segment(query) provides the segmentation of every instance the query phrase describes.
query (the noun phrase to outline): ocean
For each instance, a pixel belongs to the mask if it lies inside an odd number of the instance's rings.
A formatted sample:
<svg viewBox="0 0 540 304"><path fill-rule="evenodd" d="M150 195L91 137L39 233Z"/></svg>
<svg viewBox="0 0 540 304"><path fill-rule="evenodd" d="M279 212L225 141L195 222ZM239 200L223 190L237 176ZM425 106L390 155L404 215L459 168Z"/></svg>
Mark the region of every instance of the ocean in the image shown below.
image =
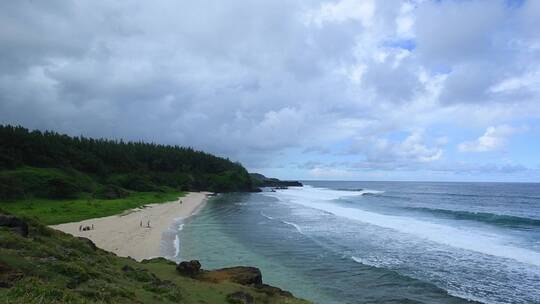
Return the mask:
<svg viewBox="0 0 540 304"><path fill-rule="evenodd" d="M309 181L302 187L258 193L224 194L210 200L200 212L185 222L178 222L172 257L178 260L198 259L208 269L239 265L252 265L260 268L265 282L290 291L297 296L322 304L347 303L469 303L474 300L483 303L540 303L540 184L494 183L369 182Z"/></svg>

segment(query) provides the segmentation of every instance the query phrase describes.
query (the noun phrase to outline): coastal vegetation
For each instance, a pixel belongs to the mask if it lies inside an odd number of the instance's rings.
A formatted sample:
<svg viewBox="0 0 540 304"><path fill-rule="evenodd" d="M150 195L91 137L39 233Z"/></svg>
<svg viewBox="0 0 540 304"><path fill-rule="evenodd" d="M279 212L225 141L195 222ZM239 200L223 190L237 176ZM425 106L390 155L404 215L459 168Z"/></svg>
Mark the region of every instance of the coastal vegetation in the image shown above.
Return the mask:
<svg viewBox="0 0 540 304"><path fill-rule="evenodd" d="M186 191L197 191L204 190L214 192L253 191L251 178L243 166L230 160L188 148L147 143L73 137L52 132L31 131L22 127L5 125L0 127L0 208L18 215L37 216L44 224L55 224L111 215L148 204L175 200Z"/></svg>
<svg viewBox="0 0 540 304"><path fill-rule="evenodd" d="M19 218L0 213L0 298L3 303L132 303L264 303L273 304L283 303L298 304L307 302L294 298L288 293L253 280L243 281L236 279L245 272L245 268L225 270L228 276L224 276L222 272L205 272L201 277L181 275L175 263L161 258L139 263L132 259L119 257L98 248L88 239L74 237L46 227L33 219Z"/></svg>
<svg viewBox="0 0 540 304"><path fill-rule="evenodd" d="M105 199L95 198L90 195L73 199L58 199L36 198L25 200L20 200L1 204L0 208L14 214L37 218L42 224L53 225L69 222L73 222L119 214L126 210L142 207L149 204L167 202L175 200L184 195L186 193L173 190L158 192L129 192L126 197L111 199Z"/></svg>
<svg viewBox="0 0 540 304"><path fill-rule="evenodd" d="M35 197L39 198L62 199L79 197L83 192L99 198L116 198L127 195L127 191L144 192L156 192L163 191L165 187L182 191L194 191L205 190L215 192L252 191L251 179L243 165L232 161L190 148L139 142L125 142L121 140L95 139L83 137L72 137L52 132L31 131L23 127L6 125L0 127L0 201L23 199Z"/></svg>

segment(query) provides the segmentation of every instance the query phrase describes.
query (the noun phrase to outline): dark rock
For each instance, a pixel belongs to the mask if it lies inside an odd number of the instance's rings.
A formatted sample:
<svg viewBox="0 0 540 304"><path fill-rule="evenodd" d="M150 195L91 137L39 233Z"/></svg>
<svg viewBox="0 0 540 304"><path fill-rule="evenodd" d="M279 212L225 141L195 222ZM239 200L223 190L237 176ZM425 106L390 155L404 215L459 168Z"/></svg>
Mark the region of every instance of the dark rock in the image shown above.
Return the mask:
<svg viewBox="0 0 540 304"><path fill-rule="evenodd" d="M192 261L184 261L178 264L176 268L177 271L182 275L193 277L200 273L201 269L201 265L199 261L195 260L190 260Z"/></svg>
<svg viewBox="0 0 540 304"><path fill-rule="evenodd" d="M10 228L11 231L20 235L24 237L28 237L28 224L20 219L16 217L10 215L0 214L0 226L6 227Z"/></svg>
<svg viewBox="0 0 540 304"><path fill-rule="evenodd" d="M248 293L240 291L238 291L227 295L226 299L229 303L234 304L253 304L254 302L254 298Z"/></svg>
<svg viewBox="0 0 540 304"><path fill-rule="evenodd" d="M94 251L98 250L97 249L97 247L94 242L89 239L84 237L77 237L77 239L81 240L83 242L87 245Z"/></svg>
<svg viewBox="0 0 540 304"><path fill-rule="evenodd" d="M200 279L209 281L216 282L228 281L243 285L258 285L262 284L262 274L258 268L253 267L237 266L239 267L224 268L211 271L204 272L200 277Z"/></svg>
<svg viewBox="0 0 540 304"><path fill-rule="evenodd" d="M233 267L225 270L232 274L231 275L231 281L239 284L246 285L255 285L262 284L262 276L261 272L258 268L254 267L246 267L241 266L237 267Z"/></svg>

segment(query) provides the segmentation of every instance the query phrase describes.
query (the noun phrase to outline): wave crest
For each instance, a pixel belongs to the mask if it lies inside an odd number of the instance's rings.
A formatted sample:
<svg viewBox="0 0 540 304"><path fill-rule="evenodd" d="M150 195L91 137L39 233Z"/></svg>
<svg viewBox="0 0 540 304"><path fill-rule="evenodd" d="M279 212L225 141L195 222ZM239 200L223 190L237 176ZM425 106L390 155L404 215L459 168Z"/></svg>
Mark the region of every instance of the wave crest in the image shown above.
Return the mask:
<svg viewBox="0 0 540 304"><path fill-rule="evenodd" d="M406 209L429 213L435 215L443 216L459 220L470 220L503 226L516 227L523 226L536 227L540 227L540 219L536 219L523 217L482 212L475 212L439 209L420 207L410 207Z"/></svg>

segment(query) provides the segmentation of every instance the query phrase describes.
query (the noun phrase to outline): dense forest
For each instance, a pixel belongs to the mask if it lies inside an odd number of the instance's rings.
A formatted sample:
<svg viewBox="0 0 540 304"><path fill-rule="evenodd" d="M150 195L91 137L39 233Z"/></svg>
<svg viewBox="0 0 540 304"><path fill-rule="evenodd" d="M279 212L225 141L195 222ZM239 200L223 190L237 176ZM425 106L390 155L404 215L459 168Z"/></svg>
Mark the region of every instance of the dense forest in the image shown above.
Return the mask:
<svg viewBox="0 0 540 304"><path fill-rule="evenodd" d="M120 197L128 191L158 191L164 187L185 191L190 190L205 190L217 192L252 191L252 185L249 174L241 164L190 148L139 142L127 142L114 140L73 137L52 132L31 131L20 126L0 125L0 200L14 200L30 196L52 198L68 198L76 196L80 193L91 193L96 196L108 198Z"/></svg>

